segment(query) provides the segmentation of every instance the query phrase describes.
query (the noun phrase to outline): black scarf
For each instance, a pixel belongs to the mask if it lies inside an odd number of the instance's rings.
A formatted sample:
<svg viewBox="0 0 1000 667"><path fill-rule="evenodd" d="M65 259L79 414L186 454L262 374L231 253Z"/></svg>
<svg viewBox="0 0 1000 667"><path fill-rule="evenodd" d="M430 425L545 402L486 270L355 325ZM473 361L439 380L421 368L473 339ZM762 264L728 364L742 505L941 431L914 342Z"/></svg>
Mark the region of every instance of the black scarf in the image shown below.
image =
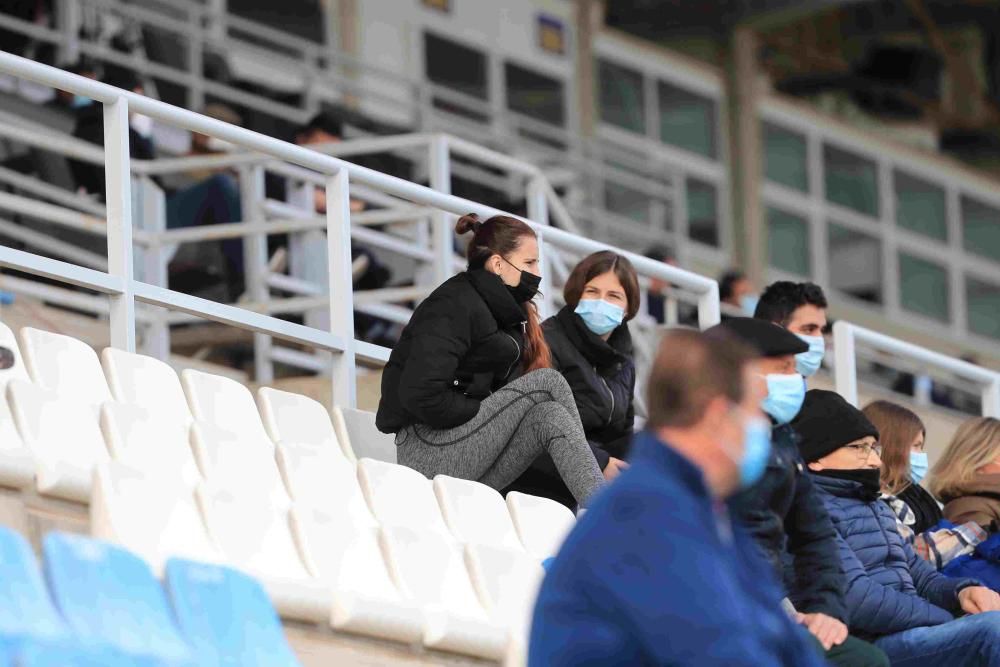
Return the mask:
<svg viewBox="0 0 1000 667"><path fill-rule="evenodd" d="M587 360L593 366L601 372L616 368L633 355L633 347L630 332L626 323L619 325L612 333L607 342L588 329L582 318L574 312L574 308L566 305L557 313L556 318L570 342Z"/></svg>
<svg viewBox="0 0 1000 667"><path fill-rule="evenodd" d="M918 484L911 484L897 495L905 502L913 512L915 517L914 532L921 533L936 525L942 518L942 511L931 494Z"/></svg>
<svg viewBox="0 0 1000 667"><path fill-rule="evenodd" d="M467 271L468 278L473 287L485 302L501 329L508 329L515 326L519 327L528 320L524 304L518 304L499 276L484 269L475 269Z"/></svg>
<svg viewBox="0 0 1000 667"><path fill-rule="evenodd" d="M851 481L859 483L861 487L858 494L858 498L866 502L873 502L881 496L881 483L880 478L881 472L879 468L863 468L848 470L824 470L814 473L826 477Z"/></svg>

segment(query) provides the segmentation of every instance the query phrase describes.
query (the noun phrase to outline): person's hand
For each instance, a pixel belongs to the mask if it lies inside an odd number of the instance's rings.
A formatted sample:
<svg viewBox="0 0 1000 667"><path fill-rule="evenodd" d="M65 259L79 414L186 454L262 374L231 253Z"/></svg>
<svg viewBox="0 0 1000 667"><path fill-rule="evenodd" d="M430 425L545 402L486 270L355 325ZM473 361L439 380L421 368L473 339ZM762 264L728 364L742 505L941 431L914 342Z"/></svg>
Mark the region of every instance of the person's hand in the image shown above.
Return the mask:
<svg viewBox="0 0 1000 667"><path fill-rule="evenodd" d="M995 611L1000 610L1000 595L996 592L988 588L981 586L971 586L962 589L959 593L958 597L962 610L969 614L976 614L989 611Z"/></svg>
<svg viewBox="0 0 1000 667"><path fill-rule="evenodd" d="M800 624L805 626L810 633L820 642L826 651L844 642L848 635L848 628L844 623L837 619L822 613L797 613L797 619Z"/></svg>
<svg viewBox="0 0 1000 667"><path fill-rule="evenodd" d="M628 468L629 464L622 460L610 456L608 463L603 472L604 477L606 481L610 482L623 471Z"/></svg>

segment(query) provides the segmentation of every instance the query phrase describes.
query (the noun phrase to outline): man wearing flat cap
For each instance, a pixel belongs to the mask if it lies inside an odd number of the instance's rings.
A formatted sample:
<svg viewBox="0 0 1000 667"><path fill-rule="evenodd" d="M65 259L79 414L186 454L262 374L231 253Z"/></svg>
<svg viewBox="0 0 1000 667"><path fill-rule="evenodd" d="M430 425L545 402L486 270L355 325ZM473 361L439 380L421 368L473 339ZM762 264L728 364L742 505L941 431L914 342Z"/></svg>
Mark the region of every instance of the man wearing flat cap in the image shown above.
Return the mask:
<svg viewBox="0 0 1000 667"><path fill-rule="evenodd" d="M785 585L789 600L795 608L794 618L807 628L821 646L828 662L835 665L889 665L885 655L871 644L849 636L843 596L846 585L837 551L836 532L823 504L816 493L798 450L798 438L790 423L798 413L805 397L805 380L796 370L796 355L809 350L808 344L781 326L765 320L749 318L732 318L708 330L705 335L733 334L754 348L760 356L756 361L756 371L768 392L760 407L772 419L771 452L760 480L731 499L728 504L733 515L747 527Z"/></svg>

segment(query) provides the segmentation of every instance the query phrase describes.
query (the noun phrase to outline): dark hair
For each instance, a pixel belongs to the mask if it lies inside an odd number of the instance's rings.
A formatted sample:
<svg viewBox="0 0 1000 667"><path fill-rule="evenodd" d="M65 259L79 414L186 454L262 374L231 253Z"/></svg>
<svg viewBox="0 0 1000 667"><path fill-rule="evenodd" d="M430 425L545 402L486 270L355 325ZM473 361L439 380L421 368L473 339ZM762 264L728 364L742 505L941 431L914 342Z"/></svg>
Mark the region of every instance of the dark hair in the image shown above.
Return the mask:
<svg viewBox="0 0 1000 667"><path fill-rule="evenodd" d="M128 91L134 91L136 88L143 87L142 81L136 73L129 69L118 66L109 66L105 71L103 82L109 85Z"/></svg>
<svg viewBox="0 0 1000 667"><path fill-rule="evenodd" d="M13 367L15 360L13 352L10 348L4 346L0 346L0 370L6 370Z"/></svg>
<svg viewBox="0 0 1000 667"><path fill-rule="evenodd" d="M628 258L609 250L594 253L586 257L575 266L569 276L564 286L564 299L567 305L575 308L579 302L584 289L587 283L596 277L608 272L613 272L623 286L627 302L625 321L633 319L638 311L640 303L640 294L637 273Z"/></svg>
<svg viewBox="0 0 1000 667"><path fill-rule="evenodd" d="M730 299L733 295L735 283L746 279L746 275L742 272L737 270L729 270L722 274L719 280L719 294L720 300L724 301Z"/></svg>
<svg viewBox="0 0 1000 667"><path fill-rule="evenodd" d="M711 333L683 330L671 330L662 339L651 373L647 388L649 423L652 428L667 427L690 427L701 419L709 403L718 396L723 396L735 403L742 402L745 390L743 373L745 365L758 356L750 347L728 332L717 330Z"/></svg>
<svg viewBox="0 0 1000 667"><path fill-rule="evenodd" d="M459 218L455 227L456 234L474 233L467 249L468 270L482 269L489 258L496 254L505 258L519 247L525 237L535 238L536 234L526 222L510 216L498 215L481 222L476 214L469 213ZM540 325L540 319L535 305L529 301L525 306L527 318L523 364L525 372L551 367L551 354Z"/></svg>
<svg viewBox="0 0 1000 667"><path fill-rule="evenodd" d="M767 320L784 327L788 325L797 309L805 305L812 305L821 309L828 309L828 303L821 287L811 282L805 282L799 283L787 281L779 281L767 286L760 298L754 314L754 318Z"/></svg>
<svg viewBox="0 0 1000 667"><path fill-rule="evenodd" d="M666 246L661 244L655 244L646 249L644 256L655 261L665 262L669 262L675 259L673 252Z"/></svg>
<svg viewBox="0 0 1000 667"><path fill-rule="evenodd" d="M862 412L877 429L882 450L881 486L887 494L897 495L911 484L910 471L910 456L911 446L917 435L922 433L926 436L926 428L919 416L903 406L884 400L877 400L864 407Z"/></svg>
<svg viewBox="0 0 1000 667"><path fill-rule="evenodd" d="M344 133L344 125L342 120L330 111L321 111L315 115L304 125L296 132L296 137L309 134L315 131L321 131L336 137L342 137Z"/></svg>

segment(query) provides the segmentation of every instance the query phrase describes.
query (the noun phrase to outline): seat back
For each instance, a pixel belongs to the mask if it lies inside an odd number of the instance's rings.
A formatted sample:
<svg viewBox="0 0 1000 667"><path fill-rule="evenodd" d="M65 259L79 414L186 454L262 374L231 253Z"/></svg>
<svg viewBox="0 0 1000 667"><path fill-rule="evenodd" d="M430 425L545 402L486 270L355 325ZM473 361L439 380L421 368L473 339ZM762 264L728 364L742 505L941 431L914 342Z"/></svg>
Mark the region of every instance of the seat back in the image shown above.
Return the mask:
<svg viewBox="0 0 1000 667"><path fill-rule="evenodd" d="M192 422L192 416L178 376L170 366L155 358L108 347L101 352L101 362L112 394L115 400L124 403L142 405L167 419L186 424Z"/></svg>
<svg viewBox="0 0 1000 667"><path fill-rule="evenodd" d="M496 490L478 482L439 475L433 479L433 487L445 521L453 536L461 542L499 546L516 550L523 550L503 497Z"/></svg>
<svg viewBox="0 0 1000 667"><path fill-rule="evenodd" d="M192 427L192 445L198 467L205 481L213 487L232 491L238 495L264 495L277 507L287 509L290 504L290 498L281 477L275 460L273 445L265 436L242 434L222 429L212 424L196 422Z"/></svg>
<svg viewBox="0 0 1000 667"><path fill-rule="evenodd" d="M53 596L68 625L80 636L112 646L130 655L156 658L165 662L181 662L191 659L191 653L179 634L159 583L146 563L126 550L107 543L82 536L53 532L45 537L43 546L46 576Z"/></svg>
<svg viewBox="0 0 1000 667"><path fill-rule="evenodd" d="M142 405L118 403L105 403L101 410L101 428L112 458L131 467L153 474L164 474L180 476L185 483L193 487L201 478L190 446L189 425L172 417L153 411Z"/></svg>
<svg viewBox="0 0 1000 667"><path fill-rule="evenodd" d="M214 425L233 433L252 436L259 436L269 442L254 400L249 390L243 385L232 379L187 368L181 375L181 382L195 420Z"/></svg>
<svg viewBox="0 0 1000 667"><path fill-rule="evenodd" d="M178 625L201 662L212 665L240 665L244 667L291 667L299 664L287 643L280 620L266 593L255 579L230 568L174 558L167 563L165 585Z"/></svg>
<svg viewBox="0 0 1000 667"><path fill-rule="evenodd" d="M323 447L342 454L329 413L320 403L303 395L264 387L257 391L258 404L264 425L270 438L276 443Z"/></svg>
<svg viewBox="0 0 1000 667"><path fill-rule="evenodd" d="M102 402L111 400L111 394L97 355L91 347L75 338L25 326L20 332L22 350L29 374L36 384L77 402L91 406L96 417Z"/></svg>
<svg viewBox="0 0 1000 667"><path fill-rule="evenodd" d="M506 502L519 537L526 551L542 561L556 555L566 536L575 524L575 518L571 511L563 505L553 500L516 492L512 492L507 495Z"/></svg>
<svg viewBox="0 0 1000 667"><path fill-rule="evenodd" d="M16 378L28 381L30 378L17 340L12 330L2 322L0 322L0 347L5 347L11 351L13 358L13 364L8 368L4 369L0 369L0 394L9 381Z"/></svg>
<svg viewBox="0 0 1000 667"><path fill-rule="evenodd" d="M410 526L423 531L438 533L451 539L450 532L445 524L430 481L413 469L398 465L365 458L358 462L358 480L370 508L377 521L384 526Z"/></svg>
<svg viewBox="0 0 1000 667"><path fill-rule="evenodd" d="M296 508L293 521L293 532L308 569L311 575L331 585L334 591L353 591L372 597L390 600L399 599L399 593L391 579L378 542L378 529L373 526L362 526L352 522L343 515L335 512L330 513L300 508Z"/></svg>
<svg viewBox="0 0 1000 667"><path fill-rule="evenodd" d="M297 506L310 508L342 515L353 524L372 527L376 524L359 485L355 467L338 452L332 452L329 448L289 445L277 445L277 462L286 486Z"/></svg>
<svg viewBox="0 0 1000 667"><path fill-rule="evenodd" d="M465 546L465 560L472 582L481 602L493 620L512 629L526 639L533 607L544 575L544 569L539 561L521 550L511 550L491 546L470 544Z"/></svg>
<svg viewBox="0 0 1000 667"><path fill-rule="evenodd" d="M31 486L34 480L35 466L34 458L19 433L11 411L7 392L4 385L0 381L0 484L17 488Z"/></svg>
<svg viewBox="0 0 1000 667"><path fill-rule="evenodd" d="M337 436L348 458L352 460L369 458L390 463L397 463L396 448L394 436L381 433L375 425L375 417L374 413L339 406L335 406L332 415Z"/></svg>
<svg viewBox="0 0 1000 667"><path fill-rule="evenodd" d="M0 638L12 638L30 636L41 639L59 639L67 634L66 626L53 604L31 547L21 535L11 529L0 526L0 580L3 584L0 600Z"/></svg>

